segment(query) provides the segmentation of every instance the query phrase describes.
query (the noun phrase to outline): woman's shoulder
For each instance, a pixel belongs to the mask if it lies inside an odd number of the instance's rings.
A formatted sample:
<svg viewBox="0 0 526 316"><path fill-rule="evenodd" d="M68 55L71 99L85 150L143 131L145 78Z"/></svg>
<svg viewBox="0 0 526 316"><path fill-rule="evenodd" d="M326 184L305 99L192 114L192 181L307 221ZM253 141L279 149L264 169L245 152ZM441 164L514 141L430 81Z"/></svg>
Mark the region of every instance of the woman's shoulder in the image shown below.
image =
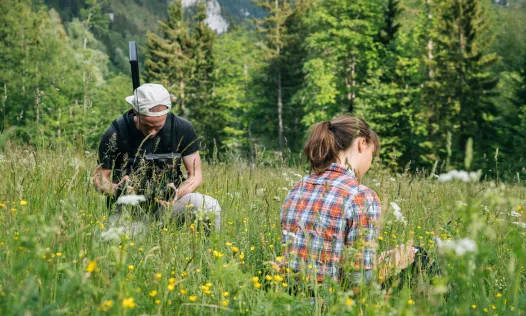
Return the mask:
<svg viewBox="0 0 526 316"><path fill-rule="evenodd" d="M366 185L360 184L359 187L359 191L360 195L362 195L366 201L371 202L378 202L380 201L378 196L376 192L367 186Z"/></svg>

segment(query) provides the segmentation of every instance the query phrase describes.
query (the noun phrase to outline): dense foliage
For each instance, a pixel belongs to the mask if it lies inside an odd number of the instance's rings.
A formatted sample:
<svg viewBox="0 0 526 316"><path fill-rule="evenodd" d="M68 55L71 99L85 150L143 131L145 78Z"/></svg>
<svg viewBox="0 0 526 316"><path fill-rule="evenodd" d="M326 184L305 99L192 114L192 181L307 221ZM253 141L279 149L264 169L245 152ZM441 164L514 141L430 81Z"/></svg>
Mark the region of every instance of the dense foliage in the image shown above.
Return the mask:
<svg viewBox="0 0 526 316"><path fill-rule="evenodd" d="M137 40L140 46L142 80L162 83L173 93L176 114L190 118L202 138L204 156L229 152L248 158L265 151L293 161L298 161L307 129L311 124L347 112L358 114L367 120L381 136L383 161L393 169L483 169L486 175L495 176L495 164L504 173L513 177L524 177L526 131L526 61L526 4L523 0L508 2L437 0L421 2L392 0L355 1L345 0L278 1L258 0L245 6L259 9L258 19L230 19L229 31L218 35L206 25L206 3L201 1L190 7L179 1L127 1L85 0L67 1L5 0L0 4L3 14L0 18L0 89L3 97L0 127L3 133L12 133L24 142L51 147L61 140L87 150L95 147L102 132L127 106L123 98L131 93L127 56L127 40ZM467 151L471 164L465 166Z"/></svg>

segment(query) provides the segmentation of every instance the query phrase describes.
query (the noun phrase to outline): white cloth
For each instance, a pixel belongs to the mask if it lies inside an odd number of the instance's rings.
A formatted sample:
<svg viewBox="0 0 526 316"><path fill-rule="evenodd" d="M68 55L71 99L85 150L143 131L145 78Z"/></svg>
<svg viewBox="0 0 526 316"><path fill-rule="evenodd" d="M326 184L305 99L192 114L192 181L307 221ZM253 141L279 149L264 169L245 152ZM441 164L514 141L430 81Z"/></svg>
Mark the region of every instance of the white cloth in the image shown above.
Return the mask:
<svg viewBox="0 0 526 316"><path fill-rule="evenodd" d="M134 92L134 95L126 97L125 99L139 114L147 116L161 116L169 113L172 106L169 92L162 85L158 84L146 83L137 88ZM158 106L159 105L163 105L167 107L167 109L163 111L157 112L150 112L151 108Z"/></svg>

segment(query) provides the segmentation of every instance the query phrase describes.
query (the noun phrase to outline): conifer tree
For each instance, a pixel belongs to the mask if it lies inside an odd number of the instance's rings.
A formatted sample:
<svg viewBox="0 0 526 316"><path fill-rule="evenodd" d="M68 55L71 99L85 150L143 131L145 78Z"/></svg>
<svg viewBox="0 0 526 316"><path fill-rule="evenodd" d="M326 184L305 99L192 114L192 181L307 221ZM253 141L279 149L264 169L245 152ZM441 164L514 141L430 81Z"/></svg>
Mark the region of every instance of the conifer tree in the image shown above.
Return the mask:
<svg viewBox="0 0 526 316"><path fill-rule="evenodd" d="M206 3L202 1L197 4L197 10L194 18L195 23L191 37L193 45L191 65L193 66L191 73L192 75L188 89L189 96L188 100L189 116L194 124L199 135L203 137L202 144L205 145L203 149L211 153L215 146L220 147L225 123L225 109L220 106L215 93L215 62L213 52L214 43L216 39L217 35L205 22L207 17L206 12Z"/></svg>
<svg viewBox="0 0 526 316"><path fill-rule="evenodd" d="M268 69L269 73L270 84L275 87L275 100L277 107L277 123L279 152L282 156L285 148L283 111L283 76L282 72L283 58L283 47L287 40L288 36L286 22L292 11L292 5L290 0L253 0L258 6L267 10L268 14L265 18L255 20L257 26L257 30L265 36L266 42L269 65Z"/></svg>
<svg viewBox="0 0 526 316"><path fill-rule="evenodd" d="M439 155L444 158L445 153L441 149L449 131L454 137L453 163L463 161L463 150L468 139L473 138L475 151L479 153L479 157L492 151L492 118L496 113L496 109L491 99L496 95L495 90L498 80L495 75L491 73L490 68L499 58L494 54L487 54L486 49L491 42L488 17L480 0L445 0L440 7L440 17L437 23L437 38L435 48L435 59L431 65L433 76L427 84L427 93L428 100L432 105L430 125L432 129L430 133Z"/></svg>
<svg viewBox="0 0 526 316"><path fill-rule="evenodd" d="M177 104L185 111L185 107L188 85L191 78L192 66L193 43L190 36L188 23L184 17L184 12L181 0L175 0L170 3L168 7L168 16L167 21L160 21L160 36L148 31L146 44L147 48L145 67L145 80L148 82L154 82L162 84L167 88L169 92L175 95Z"/></svg>

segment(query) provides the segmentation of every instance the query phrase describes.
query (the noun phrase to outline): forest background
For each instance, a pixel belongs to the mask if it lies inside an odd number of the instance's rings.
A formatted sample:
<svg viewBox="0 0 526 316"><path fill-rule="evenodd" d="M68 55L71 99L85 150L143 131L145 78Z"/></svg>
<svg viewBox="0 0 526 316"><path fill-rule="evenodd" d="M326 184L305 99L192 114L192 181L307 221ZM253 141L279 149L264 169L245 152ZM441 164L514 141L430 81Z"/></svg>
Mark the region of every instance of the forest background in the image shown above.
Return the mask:
<svg viewBox="0 0 526 316"><path fill-rule="evenodd" d="M0 129L0 150L8 139L46 148L68 145L80 151L95 151L102 134L112 121L129 108L124 98L132 93L127 51L130 39L139 42L142 82L162 83L173 94L174 113L192 121L202 141L202 152L206 159L219 155L249 159L259 156L279 157L294 162L299 160L308 127L319 121L327 120L340 113L354 113L368 121L381 137L381 160L395 171L406 168L413 170L481 169L491 178L497 171L519 180L526 177L526 10L526 1L446 0L225 0L192 1L139 0L1 0L0 5Z"/></svg>

